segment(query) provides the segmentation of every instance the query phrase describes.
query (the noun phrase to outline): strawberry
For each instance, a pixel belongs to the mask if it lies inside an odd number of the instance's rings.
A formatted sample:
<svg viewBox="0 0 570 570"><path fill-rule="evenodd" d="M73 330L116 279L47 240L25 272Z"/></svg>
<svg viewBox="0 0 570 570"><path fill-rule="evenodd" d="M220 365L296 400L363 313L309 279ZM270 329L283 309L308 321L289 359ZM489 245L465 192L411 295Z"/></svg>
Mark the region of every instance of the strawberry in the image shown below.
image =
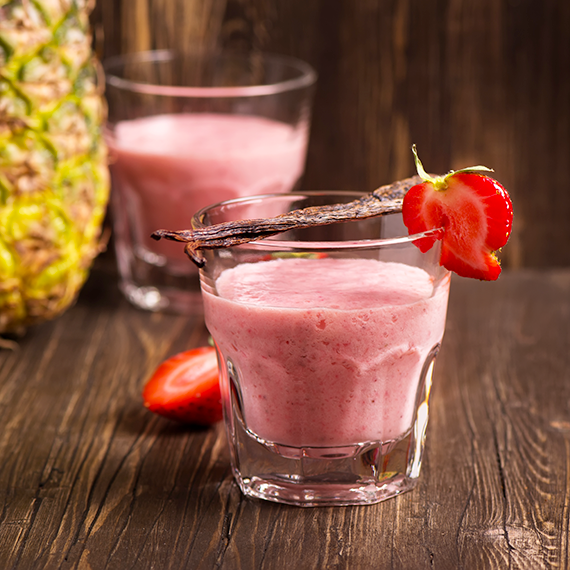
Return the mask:
<svg viewBox="0 0 570 570"><path fill-rule="evenodd" d="M423 182L411 188L403 199L403 220L411 235L443 227L440 264L461 276L493 281L498 278L501 268L495 252L506 244L512 229L513 215L512 203L507 192L496 180L482 173L493 171L483 166L477 166L450 172L446 175L433 177L425 172L414 145L413 150L417 170ZM416 245L424 252L430 249L437 238L428 236L417 241Z"/></svg>
<svg viewBox="0 0 570 570"><path fill-rule="evenodd" d="M217 359L215 348L211 347L202 347L183 352L175 355L160 364L145 386L143 393L144 404L150 411L179 422L198 425L210 425L222 419L222 410Z"/></svg>

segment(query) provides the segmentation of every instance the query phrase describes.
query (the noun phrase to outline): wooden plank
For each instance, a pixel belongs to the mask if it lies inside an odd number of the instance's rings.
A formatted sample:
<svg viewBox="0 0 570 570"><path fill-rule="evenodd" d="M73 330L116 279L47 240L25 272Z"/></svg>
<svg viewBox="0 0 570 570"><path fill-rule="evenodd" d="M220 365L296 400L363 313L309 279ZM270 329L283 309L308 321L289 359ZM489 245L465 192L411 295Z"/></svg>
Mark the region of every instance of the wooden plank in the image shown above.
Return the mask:
<svg viewBox="0 0 570 570"><path fill-rule="evenodd" d="M464 444L451 450L440 444L430 448L430 477L434 474L434 461L454 472L446 501L441 506L435 528L443 528L451 513L457 518L452 525L460 560L465 568L553 568L565 564L568 556L567 539L568 450L567 405L570 390L565 380L570 370L570 358L567 349L569 327L567 317L570 281L568 273L553 273L543 278L538 274L505 275L497 284L470 282L456 283L442 364L445 369L445 383L435 390L435 424L443 418L442 431Z"/></svg>
<svg viewBox="0 0 570 570"><path fill-rule="evenodd" d="M139 394L145 378L164 356L206 342L208 336L201 319L146 313L130 307L117 293L114 273L96 269L76 306L55 322L34 328L20 343L19 352L0 352L0 567L19 569L38 568L219 568L236 569L296 567L325 568L561 568L568 564L570 425L568 418L570 359L567 348L570 335L570 272L506 272L496 284L454 278L446 336L436 369L426 455L420 483L414 491L385 503L366 507L303 509L243 499L232 479L222 426L203 430L185 428L153 416L143 408Z"/></svg>

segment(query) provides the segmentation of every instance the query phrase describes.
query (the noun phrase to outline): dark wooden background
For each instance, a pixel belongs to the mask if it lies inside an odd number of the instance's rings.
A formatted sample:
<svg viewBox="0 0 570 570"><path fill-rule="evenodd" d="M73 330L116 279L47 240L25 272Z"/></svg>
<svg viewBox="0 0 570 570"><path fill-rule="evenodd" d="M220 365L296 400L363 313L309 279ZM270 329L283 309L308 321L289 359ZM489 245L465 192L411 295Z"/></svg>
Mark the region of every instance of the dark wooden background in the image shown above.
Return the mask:
<svg viewBox="0 0 570 570"><path fill-rule="evenodd" d="M480 163L495 169L497 178L512 194L516 215L513 236L502 256L504 267L566 266L570 264L570 192L568 188L570 155L570 1L564 0L98 0L92 17L98 51L102 57L144 49L161 48L188 49L196 45L220 45L237 49L261 49L297 56L310 62L320 73L304 187L315 189L351 189L366 191L414 172L410 145L416 142L426 169L436 173Z"/></svg>

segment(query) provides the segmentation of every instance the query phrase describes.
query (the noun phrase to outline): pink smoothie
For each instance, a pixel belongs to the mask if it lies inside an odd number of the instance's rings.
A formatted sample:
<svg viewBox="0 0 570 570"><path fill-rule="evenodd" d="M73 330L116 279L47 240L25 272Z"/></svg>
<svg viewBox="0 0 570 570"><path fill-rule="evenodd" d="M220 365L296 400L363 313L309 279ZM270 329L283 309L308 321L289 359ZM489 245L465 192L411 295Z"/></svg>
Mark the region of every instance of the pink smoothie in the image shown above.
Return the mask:
<svg viewBox="0 0 570 570"><path fill-rule="evenodd" d="M205 318L208 328L226 359L231 359L239 374L245 420L249 429L265 440L292 446L340 446L361 442L394 440L411 428L422 366L431 350L442 341L449 288L449 275L436 286L432 278L422 269L401 264L370 259L320 259L292 258L240 265L221 274L215 285L219 297L204 291Z"/></svg>
<svg viewBox="0 0 570 570"><path fill-rule="evenodd" d="M295 129L287 124L259 117L221 114L177 114L155 116L118 123L110 140L113 160L112 168L115 190L121 192L129 209L134 233L135 247L143 247L174 262L182 262L182 268L192 268L181 248L165 241L156 242L150 239L150 234L157 229L190 229L192 215L198 210L212 203L255 194L288 192L293 188L303 171L307 144L307 128Z"/></svg>

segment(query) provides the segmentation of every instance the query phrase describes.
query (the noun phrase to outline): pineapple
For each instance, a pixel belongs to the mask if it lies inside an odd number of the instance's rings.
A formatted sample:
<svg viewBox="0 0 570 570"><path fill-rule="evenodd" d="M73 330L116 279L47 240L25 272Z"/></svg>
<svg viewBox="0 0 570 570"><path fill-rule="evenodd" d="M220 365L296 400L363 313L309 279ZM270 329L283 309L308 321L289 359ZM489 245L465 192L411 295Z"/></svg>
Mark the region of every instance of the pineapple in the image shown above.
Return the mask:
<svg viewBox="0 0 570 570"><path fill-rule="evenodd" d="M20 333L30 325L53 318L65 310L75 299L86 278L93 259L100 250L100 234L109 194L109 177L107 167L107 152L101 135L106 112L101 92L102 83L97 64L92 55L88 16L94 4L87 0L0 0L0 333Z"/></svg>

